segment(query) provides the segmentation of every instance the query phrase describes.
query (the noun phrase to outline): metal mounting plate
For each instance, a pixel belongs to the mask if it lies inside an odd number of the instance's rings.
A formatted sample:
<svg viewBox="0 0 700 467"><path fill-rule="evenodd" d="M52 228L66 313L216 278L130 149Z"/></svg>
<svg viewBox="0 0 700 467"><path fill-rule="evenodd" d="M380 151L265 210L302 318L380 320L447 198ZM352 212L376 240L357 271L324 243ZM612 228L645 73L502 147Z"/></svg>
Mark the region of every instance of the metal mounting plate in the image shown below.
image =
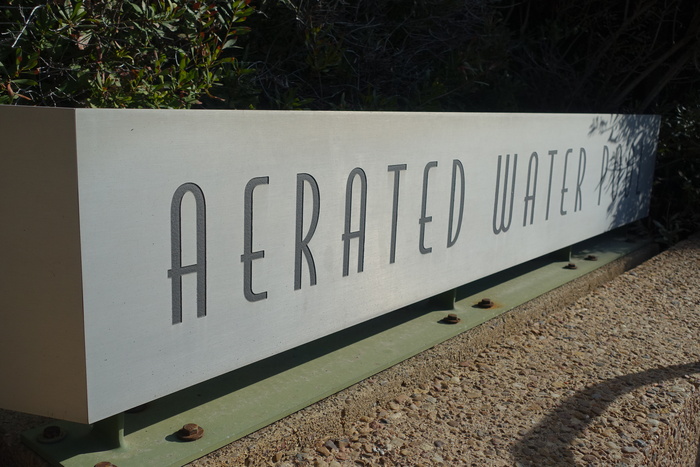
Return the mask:
<svg viewBox="0 0 700 467"><path fill-rule="evenodd" d="M62 440L52 443L41 442L43 426L22 433L23 442L53 464L69 467L90 466L106 460L119 467L140 466L179 466L202 456L452 337L481 324L515 307L607 264L648 244L649 240L630 241L619 229L572 247L571 260L558 261L550 255L539 258L439 295L435 300L425 300L173 394L151 403L143 411L115 416L91 426L61 421L54 422L67 434ZM204 437L195 441L180 441L175 433L188 423L195 423L204 428ZM483 296L492 298L497 305L487 310L475 306ZM457 315L460 323L448 325L441 322L447 311ZM574 262L578 269L563 269L570 262ZM596 255L597 261L584 261L587 255Z"/></svg>

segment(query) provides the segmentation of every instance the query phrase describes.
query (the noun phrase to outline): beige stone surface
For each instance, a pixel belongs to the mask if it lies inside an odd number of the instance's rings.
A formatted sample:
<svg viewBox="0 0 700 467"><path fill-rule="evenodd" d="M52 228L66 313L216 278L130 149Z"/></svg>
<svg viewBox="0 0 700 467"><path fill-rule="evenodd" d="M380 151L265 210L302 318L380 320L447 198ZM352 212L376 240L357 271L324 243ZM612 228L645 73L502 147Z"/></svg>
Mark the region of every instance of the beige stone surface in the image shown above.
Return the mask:
<svg viewBox="0 0 700 467"><path fill-rule="evenodd" d="M695 465L698 454L700 395L700 237L696 236L618 276L648 255L648 251L629 256L528 303L516 309L189 464L193 467L250 465L259 466L435 466L439 465L514 466L687 466ZM18 432L7 420L28 426L43 420L0 411L0 465L44 465L17 444ZM2 463L3 455L10 456L23 463Z"/></svg>
<svg viewBox="0 0 700 467"><path fill-rule="evenodd" d="M608 282L634 258L629 258L534 301L488 324L458 337L190 464L196 466L253 465L295 466L397 465L551 466L592 465L631 466L695 466L697 454L700 371L700 238L695 237Z"/></svg>

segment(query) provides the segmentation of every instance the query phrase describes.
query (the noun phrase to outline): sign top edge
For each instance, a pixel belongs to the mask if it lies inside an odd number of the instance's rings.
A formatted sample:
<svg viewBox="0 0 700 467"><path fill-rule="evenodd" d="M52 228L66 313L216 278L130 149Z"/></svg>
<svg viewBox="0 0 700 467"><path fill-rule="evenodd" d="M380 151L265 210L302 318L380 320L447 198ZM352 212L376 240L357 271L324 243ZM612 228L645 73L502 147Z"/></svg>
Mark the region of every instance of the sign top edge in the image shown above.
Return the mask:
<svg viewBox="0 0 700 467"><path fill-rule="evenodd" d="M12 105L0 105L0 110L12 108L28 111L44 111L48 109L58 112L73 111L77 113L137 112L142 113L179 113L188 112L192 113L247 114L297 114L301 115L320 114L351 115L424 115L455 116L471 115L476 116L550 116L554 117L579 116L638 116L661 117L657 114L619 113L599 112L507 112L503 111L489 112L460 112L408 111L345 111L323 110L271 110L249 109L147 109L125 108L84 108Z"/></svg>

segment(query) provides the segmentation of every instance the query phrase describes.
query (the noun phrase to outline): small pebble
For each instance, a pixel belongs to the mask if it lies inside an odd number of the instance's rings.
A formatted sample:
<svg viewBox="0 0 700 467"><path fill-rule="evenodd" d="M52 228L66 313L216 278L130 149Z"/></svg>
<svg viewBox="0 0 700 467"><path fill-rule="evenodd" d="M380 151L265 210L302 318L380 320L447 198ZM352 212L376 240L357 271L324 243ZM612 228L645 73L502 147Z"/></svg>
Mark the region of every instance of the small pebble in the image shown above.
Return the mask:
<svg viewBox="0 0 700 467"><path fill-rule="evenodd" d="M328 449L333 451L337 451L338 450L338 446L331 440L327 440L324 444L324 446Z"/></svg>

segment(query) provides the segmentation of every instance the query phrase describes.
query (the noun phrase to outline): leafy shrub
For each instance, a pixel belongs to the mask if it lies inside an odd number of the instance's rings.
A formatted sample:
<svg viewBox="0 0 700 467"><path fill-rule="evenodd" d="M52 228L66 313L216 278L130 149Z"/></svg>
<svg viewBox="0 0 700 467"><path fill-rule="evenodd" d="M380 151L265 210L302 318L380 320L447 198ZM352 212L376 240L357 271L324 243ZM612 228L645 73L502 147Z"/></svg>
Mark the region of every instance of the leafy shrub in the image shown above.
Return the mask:
<svg viewBox="0 0 700 467"><path fill-rule="evenodd" d="M412 110L423 111L484 109L500 104L502 94L495 94L491 83L502 76L507 62L505 43L509 32L500 29L495 0L417 0L409 2L394 0L357 1L333 0L314 2L299 0L259 0L258 15L252 19L252 33L246 40L247 59L256 70L255 80L260 91L260 107L272 109L373 110Z"/></svg>
<svg viewBox="0 0 700 467"><path fill-rule="evenodd" d="M245 72L236 61L233 51L238 38L249 31L242 23L254 12L248 0L220 1L215 2L157 0L153 1L113 0L98 1L84 0L57 0L46 2L10 1L0 8L0 21L8 26L0 39L0 103L79 107L189 108L225 78Z"/></svg>
<svg viewBox="0 0 700 467"><path fill-rule="evenodd" d="M687 235L700 229L700 92L688 93L686 102L677 105L664 117L661 129L651 215L658 233L659 240L667 244L672 244Z"/></svg>

